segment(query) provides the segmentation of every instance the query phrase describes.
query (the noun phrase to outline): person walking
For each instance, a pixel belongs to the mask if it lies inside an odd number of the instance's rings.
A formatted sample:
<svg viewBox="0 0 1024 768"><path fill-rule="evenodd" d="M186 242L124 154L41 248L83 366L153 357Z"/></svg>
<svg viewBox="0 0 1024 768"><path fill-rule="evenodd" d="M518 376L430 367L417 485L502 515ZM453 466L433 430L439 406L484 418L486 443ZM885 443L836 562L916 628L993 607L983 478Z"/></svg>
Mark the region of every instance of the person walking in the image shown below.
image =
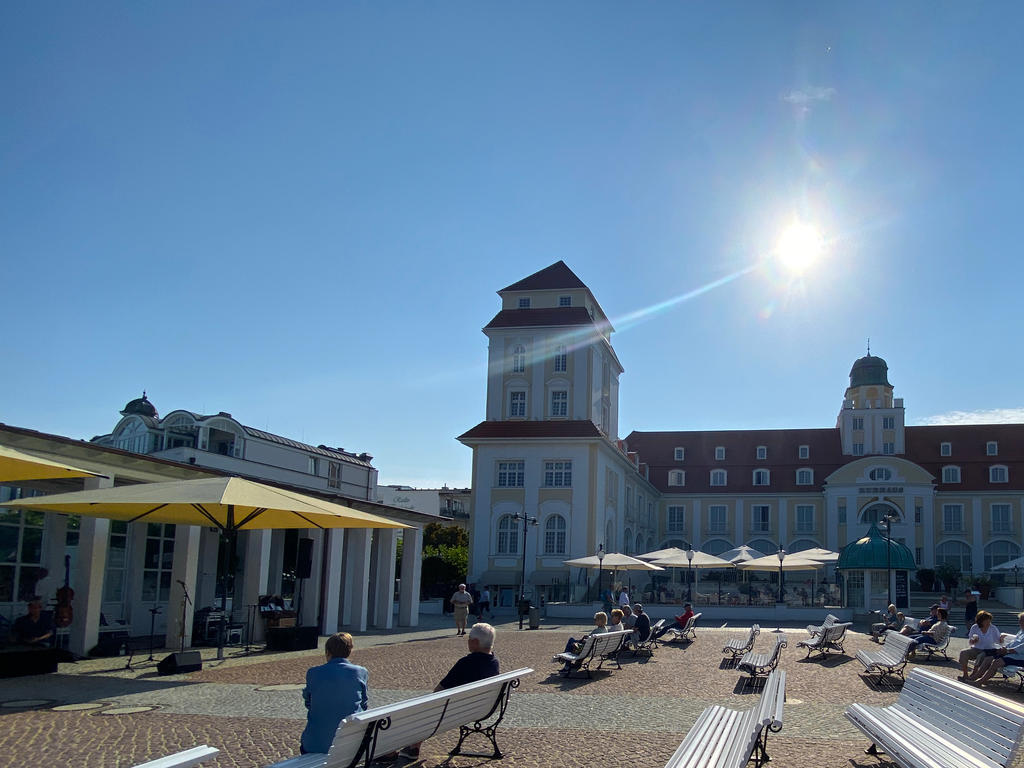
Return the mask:
<svg viewBox="0 0 1024 768"><path fill-rule="evenodd" d="M457 636L461 636L466 634L466 626L470 606L473 601L472 597L467 591L466 584L459 584L458 589L453 595L450 600L452 605L455 623L457 630Z"/></svg>
<svg viewBox="0 0 1024 768"><path fill-rule="evenodd" d="M488 619L493 619L493 614L491 611L491 597L489 588L485 586L480 597L478 619L481 620L484 614L488 614Z"/></svg>

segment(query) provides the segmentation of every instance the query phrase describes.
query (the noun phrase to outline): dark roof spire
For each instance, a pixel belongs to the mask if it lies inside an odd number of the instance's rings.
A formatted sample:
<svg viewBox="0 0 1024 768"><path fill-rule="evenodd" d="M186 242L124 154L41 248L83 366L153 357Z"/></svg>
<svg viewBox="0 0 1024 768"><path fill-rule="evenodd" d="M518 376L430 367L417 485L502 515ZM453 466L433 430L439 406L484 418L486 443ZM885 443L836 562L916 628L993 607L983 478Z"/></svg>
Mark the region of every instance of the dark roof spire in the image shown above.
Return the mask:
<svg viewBox="0 0 1024 768"><path fill-rule="evenodd" d="M559 261L525 278L502 289L498 293L509 291L542 290L575 289L586 289L587 287L563 261Z"/></svg>

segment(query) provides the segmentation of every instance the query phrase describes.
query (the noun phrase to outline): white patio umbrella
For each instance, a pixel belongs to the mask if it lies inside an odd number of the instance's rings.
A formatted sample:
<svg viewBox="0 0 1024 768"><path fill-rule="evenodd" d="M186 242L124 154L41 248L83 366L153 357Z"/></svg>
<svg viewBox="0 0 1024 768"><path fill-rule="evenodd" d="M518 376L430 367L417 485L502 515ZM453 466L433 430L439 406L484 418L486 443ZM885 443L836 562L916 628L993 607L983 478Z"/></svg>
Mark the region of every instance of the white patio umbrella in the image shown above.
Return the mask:
<svg viewBox="0 0 1024 768"><path fill-rule="evenodd" d="M836 563L841 555L837 552L821 548L812 548L814 549L803 550L793 553L793 556L814 560L823 563Z"/></svg>
<svg viewBox="0 0 1024 768"><path fill-rule="evenodd" d="M658 566L681 567L690 567L698 569L727 568L735 567L733 563L720 557L694 550L692 560L687 557L686 550L657 560L653 563Z"/></svg>
<svg viewBox="0 0 1024 768"><path fill-rule="evenodd" d="M766 556L765 554L757 550L745 545L740 546L719 554L718 556L735 564L748 561Z"/></svg>
<svg viewBox="0 0 1024 768"><path fill-rule="evenodd" d="M653 561L681 553L685 553L685 550L677 547L669 547L638 555L635 557L648 561Z"/></svg>
<svg viewBox="0 0 1024 768"><path fill-rule="evenodd" d="M1012 570L1017 569L1024 570L1024 557L1020 557L994 566L993 565L992 570Z"/></svg>
<svg viewBox="0 0 1024 768"><path fill-rule="evenodd" d="M602 570L606 569L613 570L613 580L618 570L627 570L662 571L664 568L621 553L609 553L600 558L595 555L563 561L566 565L583 568L589 568Z"/></svg>
<svg viewBox="0 0 1024 768"><path fill-rule="evenodd" d="M780 570L787 571L815 570L824 567L825 563L802 556L802 552L791 555L786 554L781 563L777 555L773 554L736 564L740 570L759 571L776 571Z"/></svg>

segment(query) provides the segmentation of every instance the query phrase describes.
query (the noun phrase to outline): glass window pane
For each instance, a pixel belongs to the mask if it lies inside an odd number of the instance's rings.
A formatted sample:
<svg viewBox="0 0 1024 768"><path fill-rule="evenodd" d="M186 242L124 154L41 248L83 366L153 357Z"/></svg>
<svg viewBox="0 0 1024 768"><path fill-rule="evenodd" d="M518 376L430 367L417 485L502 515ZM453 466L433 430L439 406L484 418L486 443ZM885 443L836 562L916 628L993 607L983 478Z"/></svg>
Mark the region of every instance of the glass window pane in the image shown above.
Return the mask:
<svg viewBox="0 0 1024 768"><path fill-rule="evenodd" d="M26 526L43 527L45 519L45 513L37 510L25 510L24 515L24 523Z"/></svg>
<svg viewBox="0 0 1024 768"><path fill-rule="evenodd" d="M164 524L164 537L169 538L173 538L175 535L175 531L176 527L175 524Z"/></svg>
<svg viewBox="0 0 1024 768"><path fill-rule="evenodd" d="M166 569L172 568L173 564L174 540L165 540L164 542L162 556L162 567Z"/></svg>
<svg viewBox="0 0 1024 768"><path fill-rule="evenodd" d="M15 563L17 558L19 528L8 526L0 526L0 563Z"/></svg>
<svg viewBox="0 0 1024 768"><path fill-rule="evenodd" d="M110 530L112 534L127 534L128 528L128 523L125 521L112 521L111 524Z"/></svg>
<svg viewBox="0 0 1024 768"><path fill-rule="evenodd" d="M144 564L144 568L149 569L155 569L159 567L160 543L160 539L147 539L146 544L146 548Z"/></svg>
<svg viewBox="0 0 1024 768"><path fill-rule="evenodd" d="M121 570L108 569L105 575L104 590L104 596L103 598L105 602L119 602L123 600L124 594L125 571Z"/></svg>
<svg viewBox="0 0 1024 768"><path fill-rule="evenodd" d="M27 566L19 568L18 577L18 599L26 602L33 597L37 595L36 585L42 576L42 568Z"/></svg>
<svg viewBox="0 0 1024 768"><path fill-rule="evenodd" d="M169 600L169 593L171 582L171 572L165 571L160 574L160 584L159 601L165 601Z"/></svg>
<svg viewBox="0 0 1024 768"><path fill-rule="evenodd" d="M145 571L143 575L142 592L141 600L147 602L154 602L157 598L157 572L153 571Z"/></svg>
<svg viewBox="0 0 1024 768"><path fill-rule="evenodd" d="M20 524L21 518L21 513L19 510L15 510L5 507L0 507L0 523L16 524Z"/></svg>
<svg viewBox="0 0 1024 768"><path fill-rule="evenodd" d="M23 532L23 537L21 553L21 562L26 563L41 563L41 548L43 532L40 528L25 528Z"/></svg>
<svg viewBox="0 0 1024 768"><path fill-rule="evenodd" d="M161 524L157 523L147 523L147 536L154 537L159 537L161 534Z"/></svg>
<svg viewBox="0 0 1024 768"><path fill-rule="evenodd" d="M12 602L14 591L14 576L15 570L13 566L0 566L0 602Z"/></svg>

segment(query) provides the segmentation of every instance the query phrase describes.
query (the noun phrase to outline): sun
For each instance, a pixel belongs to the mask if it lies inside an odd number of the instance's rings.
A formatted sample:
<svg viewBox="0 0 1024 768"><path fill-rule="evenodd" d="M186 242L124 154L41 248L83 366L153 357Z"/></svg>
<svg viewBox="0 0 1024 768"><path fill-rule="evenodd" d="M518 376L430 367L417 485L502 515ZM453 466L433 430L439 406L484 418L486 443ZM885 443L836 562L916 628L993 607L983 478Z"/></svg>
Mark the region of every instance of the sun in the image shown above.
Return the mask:
<svg viewBox="0 0 1024 768"><path fill-rule="evenodd" d="M812 225L799 221L794 221L780 235L775 251L776 258L786 270L795 275L802 274L812 266L823 254L825 242L818 229Z"/></svg>

